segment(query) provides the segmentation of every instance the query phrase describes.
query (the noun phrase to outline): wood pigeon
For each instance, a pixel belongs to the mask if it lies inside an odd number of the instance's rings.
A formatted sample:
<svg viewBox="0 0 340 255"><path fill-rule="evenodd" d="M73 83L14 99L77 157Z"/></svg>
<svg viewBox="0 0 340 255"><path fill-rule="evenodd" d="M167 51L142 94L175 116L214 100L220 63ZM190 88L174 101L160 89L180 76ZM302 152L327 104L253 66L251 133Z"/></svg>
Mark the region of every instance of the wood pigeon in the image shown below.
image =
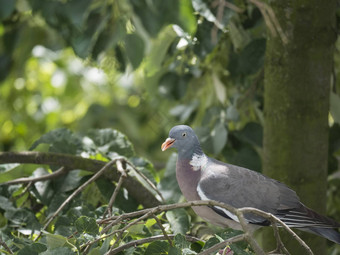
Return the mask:
<svg viewBox="0 0 340 255"><path fill-rule="evenodd" d="M178 149L178 157L176 167L176 177L180 188L183 194L188 201L197 200L215 200L227 204L236 208L251 207L273 214L290 227L296 228L313 233L326 238L336 243L340 244L340 233L334 229L340 228L340 224L331 219L321 215L312 210L301 203L296 193L284 184L254 171L241 167L221 162L205 155L201 148L200 144L196 135L191 127L184 125L179 125L172 128L169 133L169 136L161 146L162 152L171 147ZM192 209L202 218L215 225L241 230L241 225L239 224L237 216L223 208L215 206L210 207L204 206L199 206ZM254 230L261 226L267 226L271 223L264 218L254 214L245 214L246 221L252 226Z"/></svg>

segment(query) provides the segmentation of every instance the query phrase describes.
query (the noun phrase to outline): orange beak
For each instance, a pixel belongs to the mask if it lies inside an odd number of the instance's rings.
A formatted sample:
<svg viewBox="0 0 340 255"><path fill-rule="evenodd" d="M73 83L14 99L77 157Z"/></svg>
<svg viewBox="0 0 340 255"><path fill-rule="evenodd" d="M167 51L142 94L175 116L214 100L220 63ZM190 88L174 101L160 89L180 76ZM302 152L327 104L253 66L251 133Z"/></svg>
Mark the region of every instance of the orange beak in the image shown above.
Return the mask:
<svg viewBox="0 0 340 255"><path fill-rule="evenodd" d="M172 146L175 141L175 139L169 138L167 138L164 143L163 143L161 147L162 151L164 151L170 147Z"/></svg>

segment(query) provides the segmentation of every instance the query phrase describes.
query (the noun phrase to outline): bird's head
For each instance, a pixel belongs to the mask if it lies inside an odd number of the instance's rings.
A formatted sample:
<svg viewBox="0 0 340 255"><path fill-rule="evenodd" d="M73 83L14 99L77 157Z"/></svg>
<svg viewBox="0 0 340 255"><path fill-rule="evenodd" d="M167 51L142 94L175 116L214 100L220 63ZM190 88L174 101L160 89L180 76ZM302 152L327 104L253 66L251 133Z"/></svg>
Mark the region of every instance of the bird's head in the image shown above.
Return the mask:
<svg viewBox="0 0 340 255"><path fill-rule="evenodd" d="M179 126L175 126L170 130L169 135L169 136L162 145L161 147L162 151L164 151L171 147L177 149L179 153L183 152L184 153L192 153L196 150L201 148L200 147L198 139L195 133L191 127L184 125L177 125Z"/></svg>

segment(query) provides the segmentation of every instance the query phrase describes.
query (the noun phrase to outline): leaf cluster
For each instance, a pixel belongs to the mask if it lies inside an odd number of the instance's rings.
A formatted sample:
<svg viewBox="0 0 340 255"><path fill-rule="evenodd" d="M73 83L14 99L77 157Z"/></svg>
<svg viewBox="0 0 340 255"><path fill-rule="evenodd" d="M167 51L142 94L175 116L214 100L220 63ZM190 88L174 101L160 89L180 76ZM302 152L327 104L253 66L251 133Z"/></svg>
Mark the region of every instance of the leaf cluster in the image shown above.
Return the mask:
<svg viewBox="0 0 340 255"><path fill-rule="evenodd" d="M187 211L183 209L178 209L136 221L134 217L126 219L110 225L110 218L105 218L110 197L117 186L117 182L112 182L105 174L85 187L82 192L71 200L53 220L50 224L45 224L69 196L89 179L90 174L85 163L81 169L72 169L72 164L60 155L80 156L90 160L107 162L118 157L123 157L126 162L133 162L134 168L125 167L128 171L128 175L137 176L133 169L137 169L145 175L154 185L160 185L158 175L151 163L144 159L136 156L132 145L125 135L113 129L92 130L85 135L74 134L67 129L57 129L44 135L33 144L31 148L39 153L46 153L57 158L52 165L38 160L33 165L19 164L1 164L0 182L10 181L23 176L35 177L27 184L20 184L10 185L3 183L0 187L0 238L4 244L1 251L6 254L13 252L17 254L112 254L110 250L126 245L120 252L130 254L194 254L211 246L216 240L211 239L206 243L202 241L188 241L185 234L189 233L191 221ZM109 216L114 220L119 218L123 214L141 209L148 204L127 193L127 189L121 188L113 205ZM41 181L35 179L57 171L56 162L69 170L63 175ZM177 192L171 187L163 185L159 188L163 194L174 192L178 198ZM244 254L244 246L232 245L235 254ZM163 239L169 235L174 240L168 241L154 240L151 238L162 235ZM142 243L138 246L128 244L149 238L151 240ZM229 232L229 238L239 233ZM151 189L144 183L146 189ZM7 160L3 157L2 162ZM222 241L221 237L218 242Z"/></svg>

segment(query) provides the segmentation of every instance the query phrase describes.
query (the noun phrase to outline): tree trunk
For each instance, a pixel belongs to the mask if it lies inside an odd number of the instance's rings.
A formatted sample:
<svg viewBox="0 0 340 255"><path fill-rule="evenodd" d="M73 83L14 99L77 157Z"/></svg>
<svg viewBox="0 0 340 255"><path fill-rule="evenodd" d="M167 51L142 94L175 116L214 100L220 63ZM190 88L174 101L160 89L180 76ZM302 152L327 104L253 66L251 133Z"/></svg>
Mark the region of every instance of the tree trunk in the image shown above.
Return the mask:
<svg viewBox="0 0 340 255"><path fill-rule="evenodd" d="M296 191L303 203L321 213L325 214L327 168L328 150L328 118L330 86L333 63L333 50L336 37L335 18L336 0L323 1L317 0L278 0L270 1L271 5L279 22L288 38L288 42L285 46L279 37L269 35L267 41L265 69L265 98L264 111L265 115L264 132L264 156L263 161L264 171L266 175L283 182ZM298 232L316 254L325 254L325 240L314 235ZM297 243L284 234L283 239L292 254L304 254ZM263 235L265 249L274 248L275 243L269 239L273 240L271 231L266 231Z"/></svg>

